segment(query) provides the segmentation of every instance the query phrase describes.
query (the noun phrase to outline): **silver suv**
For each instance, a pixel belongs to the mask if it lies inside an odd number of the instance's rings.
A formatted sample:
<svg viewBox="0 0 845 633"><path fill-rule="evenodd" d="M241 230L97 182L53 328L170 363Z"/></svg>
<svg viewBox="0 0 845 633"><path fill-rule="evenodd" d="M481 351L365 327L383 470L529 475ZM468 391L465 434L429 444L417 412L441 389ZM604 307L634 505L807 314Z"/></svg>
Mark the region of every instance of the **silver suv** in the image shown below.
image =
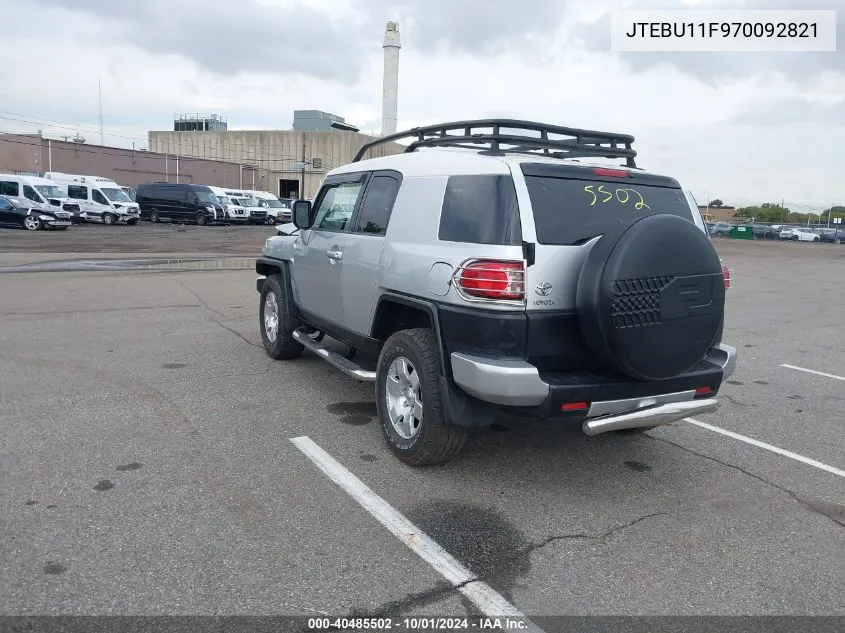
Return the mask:
<svg viewBox="0 0 845 633"><path fill-rule="evenodd" d="M415 466L443 463L460 452L469 429L491 424L498 412L581 425L587 435L619 430L650 428L717 409L716 392L735 367L737 350L721 342L728 273L714 249L692 196L674 179L637 168L632 136L510 120L481 120L417 128L365 144L352 162L328 172L313 202L298 199L293 206L294 224L280 226L279 235L269 238L257 263L261 337L268 355L275 359L294 360L307 348L355 379L375 382L376 409L387 445L402 461ZM361 160L373 145L411 139L404 154ZM343 345L322 343L325 335Z"/></svg>

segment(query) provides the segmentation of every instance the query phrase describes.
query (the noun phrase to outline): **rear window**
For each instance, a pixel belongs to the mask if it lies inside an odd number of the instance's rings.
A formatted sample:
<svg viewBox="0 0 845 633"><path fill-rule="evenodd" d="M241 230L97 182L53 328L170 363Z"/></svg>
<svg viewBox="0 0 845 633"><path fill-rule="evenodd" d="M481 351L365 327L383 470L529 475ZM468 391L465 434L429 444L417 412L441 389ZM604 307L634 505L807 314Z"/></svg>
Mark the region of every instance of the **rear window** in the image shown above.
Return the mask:
<svg viewBox="0 0 845 633"><path fill-rule="evenodd" d="M512 177L497 175L465 175L448 178L442 209L438 236L440 240L458 242L503 245L520 245L522 240L518 205Z"/></svg>
<svg viewBox="0 0 845 633"><path fill-rule="evenodd" d="M560 178L546 176L526 175L526 182L533 210L538 242L543 244L566 245L579 244L609 231L621 224L645 215L658 214L672 214L688 219L692 219L690 206L681 188L657 186L652 184L642 184L621 179Z"/></svg>

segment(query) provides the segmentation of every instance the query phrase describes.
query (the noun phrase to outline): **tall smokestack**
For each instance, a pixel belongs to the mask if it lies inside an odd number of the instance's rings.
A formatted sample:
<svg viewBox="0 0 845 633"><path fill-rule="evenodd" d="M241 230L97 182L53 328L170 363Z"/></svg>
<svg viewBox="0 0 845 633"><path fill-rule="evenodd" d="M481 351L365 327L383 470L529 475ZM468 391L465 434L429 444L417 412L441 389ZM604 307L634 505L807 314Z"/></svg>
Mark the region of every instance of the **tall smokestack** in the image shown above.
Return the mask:
<svg viewBox="0 0 845 633"><path fill-rule="evenodd" d="M398 22L387 22L383 46L384 52L383 101L382 136L393 134L397 131L398 103L398 75L399 53L401 47L398 26Z"/></svg>

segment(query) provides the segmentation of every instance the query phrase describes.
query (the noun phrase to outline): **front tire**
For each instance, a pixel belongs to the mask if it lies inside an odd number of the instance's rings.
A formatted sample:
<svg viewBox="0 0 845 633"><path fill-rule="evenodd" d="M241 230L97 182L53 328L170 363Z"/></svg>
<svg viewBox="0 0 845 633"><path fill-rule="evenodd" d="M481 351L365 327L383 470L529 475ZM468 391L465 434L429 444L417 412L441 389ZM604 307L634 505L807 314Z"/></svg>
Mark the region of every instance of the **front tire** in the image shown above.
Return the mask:
<svg viewBox="0 0 845 633"><path fill-rule="evenodd" d="M267 222L267 224L272 226L276 224L276 219L272 217L268 217Z"/></svg>
<svg viewBox="0 0 845 633"><path fill-rule="evenodd" d="M266 353L275 360L292 360L298 358L304 350L304 346L293 338L291 331L285 329L283 314L284 314L284 295L279 274L266 277L260 295L259 320L262 340Z"/></svg>
<svg viewBox="0 0 845 633"><path fill-rule="evenodd" d="M39 218L35 216L29 216L24 217L23 224L24 229L31 231L36 231L40 229L42 224Z"/></svg>
<svg viewBox="0 0 845 633"><path fill-rule="evenodd" d="M137 224L139 220L135 219L131 219L127 221L127 223L128 225L133 226Z"/></svg>
<svg viewBox="0 0 845 633"><path fill-rule="evenodd" d="M113 214L109 213L105 213L104 215L103 213L102 219L103 223L107 225L112 225L116 222L116 218Z"/></svg>
<svg viewBox="0 0 845 633"><path fill-rule="evenodd" d="M451 424L445 419L440 388L440 377L435 336L430 329L411 329L395 333L385 342L378 360L376 384L376 405L382 431L389 448L403 462L412 466L436 465L446 463L461 452L467 437L466 429Z"/></svg>
<svg viewBox="0 0 845 633"><path fill-rule="evenodd" d="M207 225L208 221L206 217L203 213L197 213L195 216L195 221L198 226L203 226Z"/></svg>

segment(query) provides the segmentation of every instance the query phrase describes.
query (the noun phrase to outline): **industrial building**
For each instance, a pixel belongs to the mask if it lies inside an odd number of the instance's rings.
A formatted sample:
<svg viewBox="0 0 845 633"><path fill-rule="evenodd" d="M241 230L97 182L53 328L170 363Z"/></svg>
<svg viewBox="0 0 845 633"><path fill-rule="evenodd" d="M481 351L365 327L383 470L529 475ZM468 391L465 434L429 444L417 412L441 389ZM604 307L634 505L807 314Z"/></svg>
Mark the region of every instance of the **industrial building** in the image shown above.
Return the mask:
<svg viewBox="0 0 845 633"><path fill-rule="evenodd" d="M159 153L230 162L254 167L260 181L255 187L286 198L298 197L304 181L304 197L313 197L327 171L351 161L360 148L375 137L361 133L338 116L316 110L298 111L294 112L293 128L288 130L167 131L149 131L148 136L149 149ZM404 150L404 146L397 144L387 144L373 149L367 157L381 156L398 153ZM204 124L199 120L194 126L201 130ZM185 121L174 121L174 129L176 124Z"/></svg>
<svg viewBox="0 0 845 633"><path fill-rule="evenodd" d="M84 142L56 140L37 134L0 134L0 173L13 173L39 175L49 171L78 174L85 174L110 178L122 185L135 187L144 182L194 183L227 187L252 188L270 176L254 166L130 149L88 144Z"/></svg>

